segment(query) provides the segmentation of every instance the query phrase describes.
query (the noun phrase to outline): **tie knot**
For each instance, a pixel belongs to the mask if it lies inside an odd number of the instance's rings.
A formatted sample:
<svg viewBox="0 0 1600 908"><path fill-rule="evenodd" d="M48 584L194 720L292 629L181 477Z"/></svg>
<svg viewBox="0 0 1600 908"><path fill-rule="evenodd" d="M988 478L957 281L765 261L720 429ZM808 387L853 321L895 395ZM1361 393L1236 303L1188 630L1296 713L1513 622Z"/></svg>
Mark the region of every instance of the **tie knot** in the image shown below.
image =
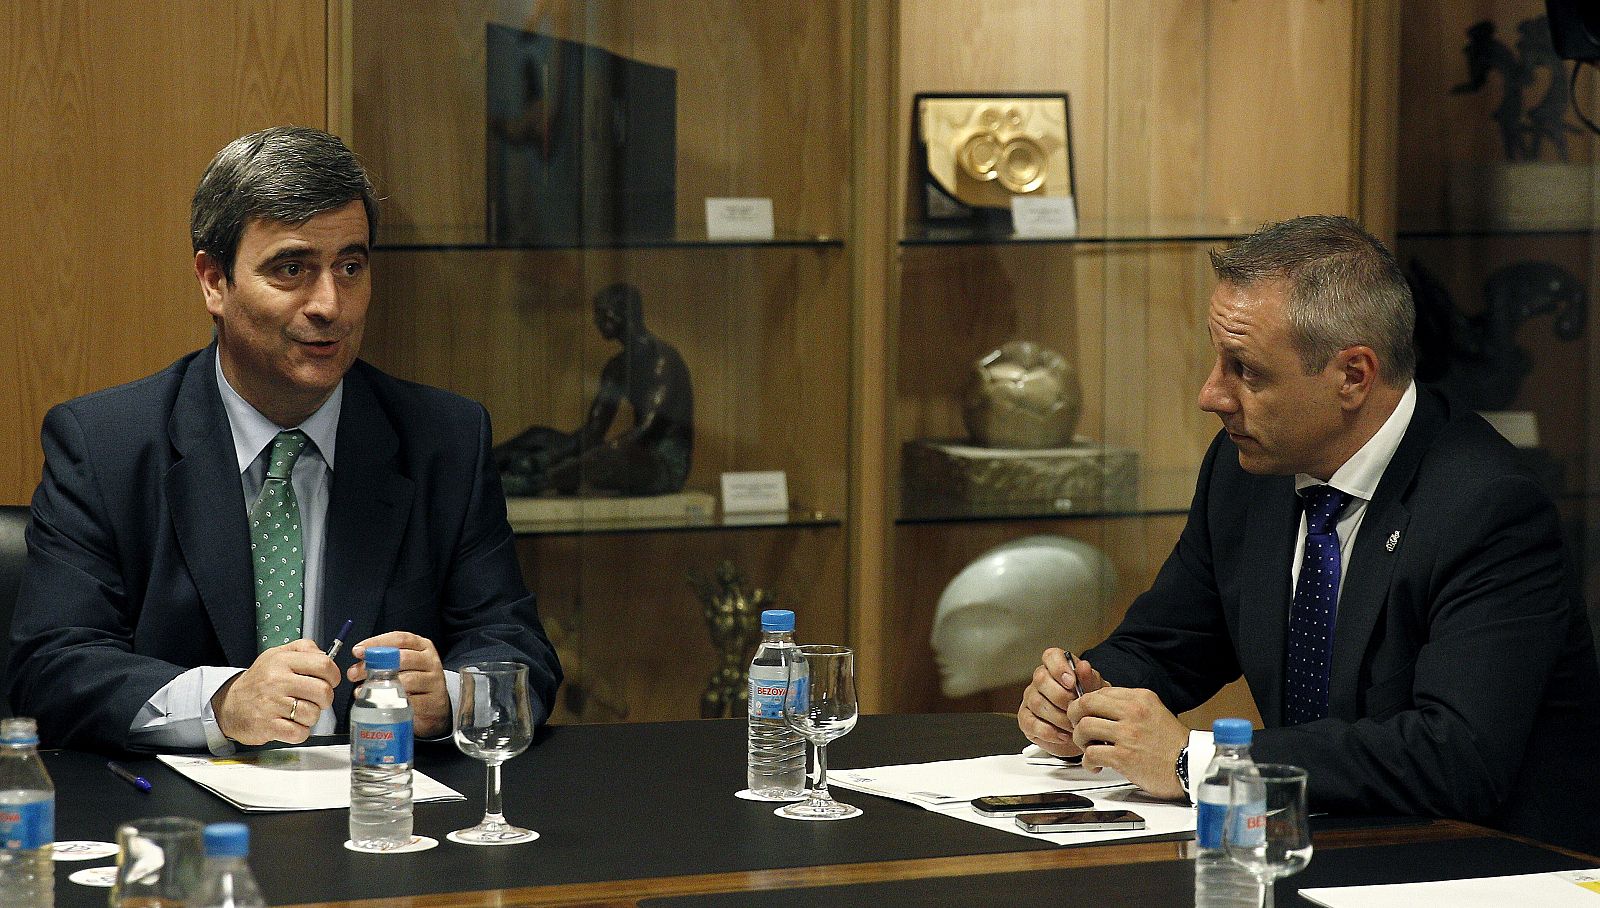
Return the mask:
<svg viewBox="0 0 1600 908"><path fill-rule="evenodd" d="M1337 515L1351 498L1349 494L1327 485L1318 485L1306 489L1303 494L1304 499L1308 534L1326 534L1332 530Z"/></svg>
<svg viewBox="0 0 1600 908"><path fill-rule="evenodd" d="M267 465L267 478L276 479L288 479L291 475L294 464L309 442L308 436L301 430L281 431L274 439L270 452Z"/></svg>

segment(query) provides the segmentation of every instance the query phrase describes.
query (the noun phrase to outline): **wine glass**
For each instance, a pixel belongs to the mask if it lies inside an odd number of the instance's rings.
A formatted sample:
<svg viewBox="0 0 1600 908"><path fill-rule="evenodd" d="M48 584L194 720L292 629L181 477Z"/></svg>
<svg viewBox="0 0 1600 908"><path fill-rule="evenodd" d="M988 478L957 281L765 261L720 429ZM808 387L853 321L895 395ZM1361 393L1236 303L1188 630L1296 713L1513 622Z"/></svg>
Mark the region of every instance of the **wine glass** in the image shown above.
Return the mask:
<svg viewBox="0 0 1600 908"><path fill-rule="evenodd" d="M538 838L538 833L508 824L502 813L500 764L523 752L532 741L532 725L526 665L510 662L489 662L465 666L460 672L460 704L455 716L454 739L462 753L487 763L486 814L477 826L449 833L448 840L469 845L502 845L528 842Z"/></svg>
<svg viewBox="0 0 1600 908"><path fill-rule="evenodd" d="M786 661L788 686L783 708L785 722L814 745L815 777L806 800L781 807L774 812L781 817L806 820L834 820L859 816L862 812L859 808L833 800L828 790L826 748L830 741L847 733L855 726L858 714L852 650L846 647L826 645L804 645L796 648Z"/></svg>
<svg viewBox="0 0 1600 908"><path fill-rule="evenodd" d="M1224 826L1224 845L1229 856L1257 878L1262 888L1261 908L1274 908L1274 880L1299 872L1309 863L1313 850L1307 819L1307 771L1299 767L1285 764L1262 763L1233 774L1230 786L1230 806Z"/></svg>

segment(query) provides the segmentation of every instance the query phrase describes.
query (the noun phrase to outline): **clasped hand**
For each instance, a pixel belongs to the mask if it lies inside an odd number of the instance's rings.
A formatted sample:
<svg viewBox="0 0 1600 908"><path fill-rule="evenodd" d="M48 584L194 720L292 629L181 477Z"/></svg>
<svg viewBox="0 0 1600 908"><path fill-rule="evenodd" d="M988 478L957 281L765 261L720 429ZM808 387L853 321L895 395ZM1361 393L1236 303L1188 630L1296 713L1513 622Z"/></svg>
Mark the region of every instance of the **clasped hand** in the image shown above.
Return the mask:
<svg viewBox="0 0 1600 908"><path fill-rule="evenodd" d="M228 680L211 699L219 729L228 738L241 744L256 745L277 741L296 744L305 742L323 711L331 707L340 678L335 663L310 640L302 639L262 651L250 668ZM368 638L353 646L351 654L360 660L367 646L393 646L400 650L400 682L412 707L414 734L419 738L436 738L449 730L451 708L441 659L430 639L398 630ZM347 671L348 680L359 685L366 677L365 661L357 662Z"/></svg>
<svg viewBox="0 0 1600 908"><path fill-rule="evenodd" d="M1072 666L1063 650L1051 647L1043 653L1041 665L1036 668L1018 710L1018 726L1029 740L1058 757L1082 755L1084 767L1108 767L1119 772L1148 793L1156 797L1177 798L1185 794L1175 772L1175 759L1187 742L1189 729L1147 689L1111 687L1086 659L1077 660L1077 687L1084 691L1081 699L1075 691Z"/></svg>

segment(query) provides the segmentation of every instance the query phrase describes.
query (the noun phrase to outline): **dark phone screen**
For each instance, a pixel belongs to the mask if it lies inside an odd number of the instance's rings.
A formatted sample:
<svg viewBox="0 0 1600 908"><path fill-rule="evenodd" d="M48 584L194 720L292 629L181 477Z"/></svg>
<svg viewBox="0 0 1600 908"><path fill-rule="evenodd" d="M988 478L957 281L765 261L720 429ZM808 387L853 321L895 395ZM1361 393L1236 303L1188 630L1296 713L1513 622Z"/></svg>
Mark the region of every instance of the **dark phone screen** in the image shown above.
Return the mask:
<svg viewBox="0 0 1600 908"><path fill-rule="evenodd" d="M1093 803L1088 797L1072 792L1062 791L1023 795L1003 796L990 796L973 799L972 804L975 810L990 811L1019 811L1086 809L1093 807Z"/></svg>

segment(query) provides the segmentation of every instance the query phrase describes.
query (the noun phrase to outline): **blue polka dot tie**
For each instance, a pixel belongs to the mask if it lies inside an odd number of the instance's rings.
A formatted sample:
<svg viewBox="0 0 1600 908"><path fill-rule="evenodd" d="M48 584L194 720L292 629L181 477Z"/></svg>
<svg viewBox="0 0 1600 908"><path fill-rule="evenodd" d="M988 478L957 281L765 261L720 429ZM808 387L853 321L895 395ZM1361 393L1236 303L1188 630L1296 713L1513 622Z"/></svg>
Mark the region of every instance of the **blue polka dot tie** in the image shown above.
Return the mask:
<svg viewBox="0 0 1600 908"><path fill-rule="evenodd" d="M258 652L299 639L302 627L304 558L299 507L290 478L294 464L309 442L305 433L296 430L279 433L274 439L269 456L267 473L260 494L250 511L252 559L255 585Z"/></svg>
<svg viewBox="0 0 1600 908"><path fill-rule="evenodd" d="M1328 687L1341 563L1336 525L1337 517L1351 496L1325 484L1306 489L1303 495L1307 525L1304 552L1289 619L1286 689L1286 724L1295 725L1326 717L1328 711Z"/></svg>

